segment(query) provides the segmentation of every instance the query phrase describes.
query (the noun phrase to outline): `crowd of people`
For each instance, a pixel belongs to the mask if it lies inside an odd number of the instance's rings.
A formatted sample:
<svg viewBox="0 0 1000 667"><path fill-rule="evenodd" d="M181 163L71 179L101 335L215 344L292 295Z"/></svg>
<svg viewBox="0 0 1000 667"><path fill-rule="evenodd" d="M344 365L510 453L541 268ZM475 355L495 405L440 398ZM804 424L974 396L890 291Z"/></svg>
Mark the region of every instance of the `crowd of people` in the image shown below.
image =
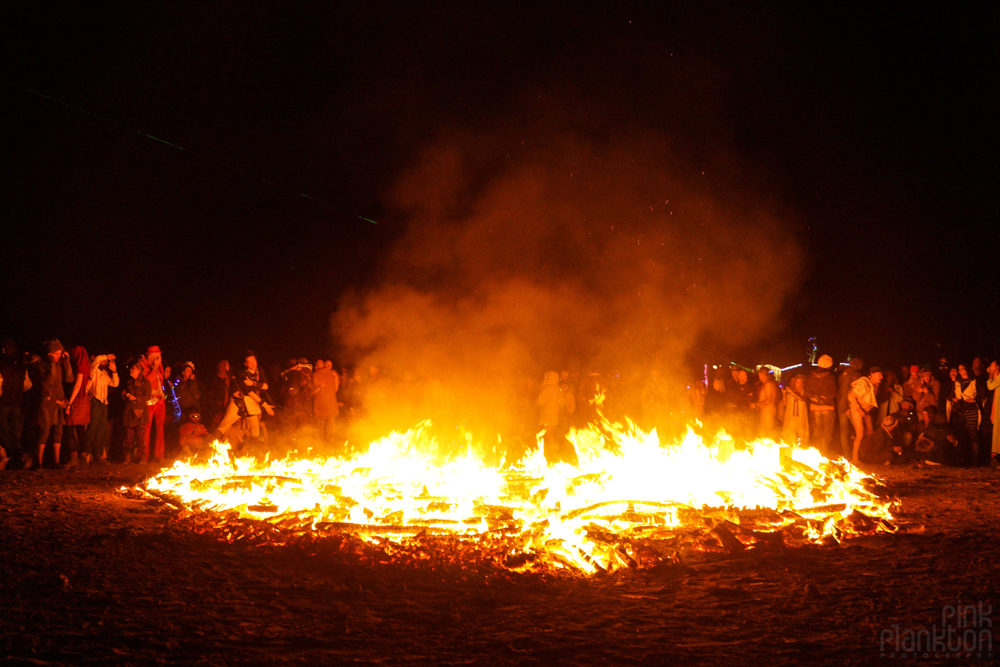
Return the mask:
<svg viewBox="0 0 1000 667"><path fill-rule="evenodd" d="M790 444L815 447L829 458L847 458L854 463L887 464L922 462L931 465L990 465L993 456L1000 454L1000 431L994 430L998 392L1000 388L1000 364L977 357L969 364L949 365L947 358L940 358L935 366L903 365L898 374L891 369L865 365L860 357L835 367L831 356L823 355L814 366L801 367L787 376L781 387L769 367L758 367L754 383L745 368L717 368L705 405L706 418L712 414L729 414L733 425L757 436L779 439Z"/></svg>
<svg viewBox="0 0 1000 667"><path fill-rule="evenodd" d="M826 456L871 464L988 465L1000 449L994 425L995 395L1000 389L1000 364L979 359L953 367L943 358L934 367L906 366L899 371L866 365L858 357L836 367L826 354L816 361L782 373L773 367L705 366L705 377L682 385L654 369L624 377L616 372L552 371L505 386L497 412L508 416L502 440L506 445L505 459L514 460L542 433L545 457L552 462L577 460L567 431L627 417L669 439L693 421L712 434L722 427L738 439L773 438L790 447L816 447ZM64 347L57 338L45 342L39 354L22 353L13 341L4 341L0 366L0 467L34 469L108 463L144 463L206 452L214 439L230 443L234 456L254 447L266 449L273 433L303 434L320 443L342 443L349 425L364 420L377 395L402 422L392 428L412 427L404 407L417 395L433 394L429 380L404 375L394 382L376 366L349 371L326 360L291 359L268 376L251 350L241 356L233 373L228 360L221 360L205 382L191 361L168 365L160 348L154 345L125 362L120 376L116 354L89 354L83 346Z"/></svg>
<svg viewBox="0 0 1000 667"><path fill-rule="evenodd" d="M322 440L333 438L335 421L350 392L341 392L341 375L329 361L291 360L286 370L279 373L278 400L273 399L267 377L251 350L242 356L239 371L231 374L228 360L221 360L207 385L197 376L194 362L166 365L159 346L149 346L144 353L128 360L120 375L117 355L106 353L89 354L83 346L64 347L57 338L44 342L40 355L21 351L14 341L5 339L0 360L0 467L39 469L46 466L61 468L90 464L162 462L170 455L185 456L206 451L206 445L216 439L229 442L238 454L253 443L267 444L265 417L274 418L278 405L283 412L282 421L294 428L315 425Z"/></svg>

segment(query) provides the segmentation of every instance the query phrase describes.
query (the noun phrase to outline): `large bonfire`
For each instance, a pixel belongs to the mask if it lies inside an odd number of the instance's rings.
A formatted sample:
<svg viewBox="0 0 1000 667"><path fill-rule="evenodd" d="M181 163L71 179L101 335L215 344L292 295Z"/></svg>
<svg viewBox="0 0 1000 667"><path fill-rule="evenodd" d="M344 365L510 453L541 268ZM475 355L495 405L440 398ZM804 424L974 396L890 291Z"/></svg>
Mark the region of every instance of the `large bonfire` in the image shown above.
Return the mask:
<svg viewBox="0 0 1000 667"><path fill-rule="evenodd" d="M547 463L540 446L514 465L488 465L469 444L461 456L443 456L427 421L404 433L393 432L350 457L263 459L230 457L228 446L214 443L214 454L207 462L181 461L132 490L164 499L225 537L279 545L295 539L350 538L385 555L429 559L450 549L511 569L564 569L590 574L678 561L684 554L696 551L738 552L814 543L834 543L858 534L895 530L888 500L877 495L878 481L842 460L828 461L815 449L790 449L768 439L738 444L723 432L707 441L690 428L679 442L661 443L655 429L647 432L630 422L611 423L603 419L599 425L567 434L578 453L578 465Z"/></svg>

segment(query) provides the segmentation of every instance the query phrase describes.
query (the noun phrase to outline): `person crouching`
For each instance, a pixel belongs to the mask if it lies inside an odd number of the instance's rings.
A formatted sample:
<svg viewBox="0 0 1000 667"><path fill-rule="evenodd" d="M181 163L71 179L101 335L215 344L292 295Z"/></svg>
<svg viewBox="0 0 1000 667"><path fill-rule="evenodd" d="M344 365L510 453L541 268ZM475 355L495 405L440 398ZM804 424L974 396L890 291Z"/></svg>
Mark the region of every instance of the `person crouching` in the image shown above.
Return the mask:
<svg viewBox="0 0 1000 667"><path fill-rule="evenodd" d="M187 420L179 429L179 441L182 456L186 458L190 456L202 453L206 447L206 443L209 434L207 429L201 422L201 417L200 413L194 412L188 415Z"/></svg>

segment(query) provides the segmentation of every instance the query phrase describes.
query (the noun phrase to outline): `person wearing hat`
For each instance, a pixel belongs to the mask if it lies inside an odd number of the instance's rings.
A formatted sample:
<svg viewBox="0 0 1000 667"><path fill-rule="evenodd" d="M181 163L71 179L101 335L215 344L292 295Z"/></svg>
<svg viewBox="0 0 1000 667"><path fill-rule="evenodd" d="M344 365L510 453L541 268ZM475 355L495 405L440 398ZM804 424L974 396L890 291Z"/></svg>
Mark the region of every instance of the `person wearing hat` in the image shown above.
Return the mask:
<svg viewBox="0 0 1000 667"><path fill-rule="evenodd" d="M45 358L38 360L38 370L41 380L37 423L40 427L37 443L37 458L31 468L35 470L42 468L45 445L51 433L53 441L53 452L56 467L63 468L60 458L61 442L66 407L70 404L64 392L63 383L71 383L75 380L68 355L57 338L44 342Z"/></svg>
<svg viewBox="0 0 1000 667"><path fill-rule="evenodd" d="M833 451L833 438L835 419L835 405L837 390L837 383L832 371L833 361L831 355L822 355L817 362L817 367L811 370L805 384L805 396L809 403L809 416L812 429L811 444L829 458L839 458L844 453Z"/></svg>
<svg viewBox="0 0 1000 667"><path fill-rule="evenodd" d="M865 436L872 434L872 424L871 413L877 406L876 394L882 379L881 369L877 366L871 366L868 375L860 377L851 384L851 390L848 397L850 419L853 426L855 434L852 451L852 463L857 464L861 462L860 455L861 444Z"/></svg>
<svg viewBox="0 0 1000 667"><path fill-rule="evenodd" d="M164 426L166 418L166 408L164 384L165 376L162 361L162 352L158 346L154 345L149 347L140 361L145 377L150 383L152 393L149 402L149 414L144 426L144 461L148 460L150 440L154 421L156 426L155 444L153 454L154 461L163 459L165 455L164 436Z"/></svg>
<svg viewBox="0 0 1000 667"><path fill-rule="evenodd" d="M893 441L893 434L898 424L895 417L888 415L882 420L879 429L865 437L861 453L861 459L866 463L889 465L902 454L902 449Z"/></svg>

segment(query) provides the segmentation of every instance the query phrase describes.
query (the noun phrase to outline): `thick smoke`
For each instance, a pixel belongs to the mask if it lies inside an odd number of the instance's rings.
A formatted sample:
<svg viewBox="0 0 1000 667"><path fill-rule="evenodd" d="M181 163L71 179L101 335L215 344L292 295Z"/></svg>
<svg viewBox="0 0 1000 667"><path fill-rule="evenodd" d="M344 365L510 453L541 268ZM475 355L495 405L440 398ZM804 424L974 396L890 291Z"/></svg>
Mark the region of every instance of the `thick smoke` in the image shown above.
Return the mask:
<svg viewBox="0 0 1000 667"><path fill-rule="evenodd" d="M774 324L787 295L798 286L801 251L790 229L761 198L747 195L750 184L716 168L695 167L671 151L665 140L648 136L600 140L571 136L522 144L460 134L431 147L392 192L391 204L409 228L385 263L382 283L369 291L347 296L333 318L333 331L350 357L361 366L378 365L397 379L407 376L416 380L409 395L370 399L373 423L397 428L430 416L438 424L463 426L477 433L501 432L532 406L518 400L528 393L525 378L539 382L544 371L566 368L612 370L627 376L654 368L681 383L691 380L686 364L693 346L707 336L731 346L748 344Z"/></svg>

